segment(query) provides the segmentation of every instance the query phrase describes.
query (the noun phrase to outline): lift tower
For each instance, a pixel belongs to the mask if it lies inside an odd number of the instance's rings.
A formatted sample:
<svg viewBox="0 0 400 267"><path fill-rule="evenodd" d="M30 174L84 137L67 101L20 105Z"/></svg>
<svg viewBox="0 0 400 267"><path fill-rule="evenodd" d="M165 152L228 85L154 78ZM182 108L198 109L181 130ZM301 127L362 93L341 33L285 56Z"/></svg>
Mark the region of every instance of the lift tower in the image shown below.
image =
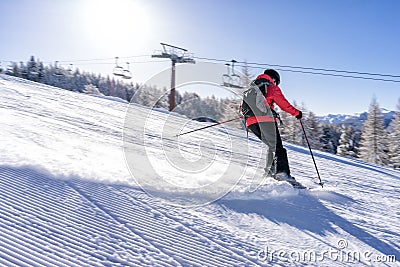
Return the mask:
<svg viewBox="0 0 400 267"><path fill-rule="evenodd" d="M169 111L172 111L175 107L176 106L175 99L175 67L176 63L190 63L194 64L195 60L189 55L187 50L186 49L171 45L163 43L159 43L161 44L163 48L160 52L160 54L151 55L153 56L151 57L158 58L167 58L171 59L172 64L171 73L171 87L169 97Z"/></svg>

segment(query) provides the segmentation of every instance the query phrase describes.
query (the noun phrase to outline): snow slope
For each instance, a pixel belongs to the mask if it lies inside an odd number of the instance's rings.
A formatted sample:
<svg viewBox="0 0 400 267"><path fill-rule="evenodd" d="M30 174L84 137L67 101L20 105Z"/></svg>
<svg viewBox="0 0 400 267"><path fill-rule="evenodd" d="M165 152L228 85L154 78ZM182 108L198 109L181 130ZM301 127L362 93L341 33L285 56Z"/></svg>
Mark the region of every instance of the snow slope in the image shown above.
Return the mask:
<svg viewBox="0 0 400 267"><path fill-rule="evenodd" d="M193 129L205 125L165 112L153 110L143 130L142 117L149 109L106 99L74 93L0 74L0 266L271 266L399 266L400 252L400 206L399 171L321 152L315 151L316 160L326 187L320 190L312 181L314 168L307 149L287 144L292 173L300 181L315 188L311 190L296 190L281 182L254 180L254 174L262 172L262 145L251 136L248 141L244 132L235 129L216 127L178 138L173 137L178 130ZM190 173L193 162L204 167L201 171ZM160 134L159 125L164 121L172 122ZM126 132L126 113L135 123L128 124L130 132ZM169 164L164 155L168 155L176 161ZM131 157L147 161L130 163Z"/></svg>

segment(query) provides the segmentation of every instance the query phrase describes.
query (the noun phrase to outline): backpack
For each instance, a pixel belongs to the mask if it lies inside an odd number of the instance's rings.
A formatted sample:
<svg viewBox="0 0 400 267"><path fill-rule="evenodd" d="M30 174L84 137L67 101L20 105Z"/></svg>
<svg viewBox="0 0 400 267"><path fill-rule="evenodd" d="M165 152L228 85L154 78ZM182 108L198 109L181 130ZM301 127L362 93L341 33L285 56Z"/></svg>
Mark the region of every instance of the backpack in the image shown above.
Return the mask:
<svg viewBox="0 0 400 267"><path fill-rule="evenodd" d="M241 107L242 114L246 120L248 117L257 116L274 116L271 110L265 103L265 93L270 83L267 79L261 78L255 80L251 83L249 87L243 94L243 99Z"/></svg>

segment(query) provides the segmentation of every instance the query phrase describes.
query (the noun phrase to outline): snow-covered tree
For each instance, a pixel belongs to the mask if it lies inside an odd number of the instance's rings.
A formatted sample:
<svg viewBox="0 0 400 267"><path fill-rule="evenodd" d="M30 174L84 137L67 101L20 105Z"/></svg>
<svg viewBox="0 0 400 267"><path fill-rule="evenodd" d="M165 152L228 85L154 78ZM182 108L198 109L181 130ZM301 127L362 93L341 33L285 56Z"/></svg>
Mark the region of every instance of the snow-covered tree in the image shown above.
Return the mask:
<svg viewBox="0 0 400 267"><path fill-rule="evenodd" d="M35 81L38 81L39 79L39 65L35 60L34 56L31 56L30 61L28 61L27 66L27 79Z"/></svg>
<svg viewBox="0 0 400 267"><path fill-rule="evenodd" d="M276 108L276 109L280 116L283 123L280 127L280 131L281 135L283 141L286 141L293 144L301 144L302 136L302 131L299 123L297 119L291 115L283 111L279 111L279 108ZM293 104L296 107L298 107L296 101L294 101Z"/></svg>
<svg viewBox="0 0 400 267"><path fill-rule="evenodd" d="M219 120L224 121L239 117L241 116L240 106L241 102L241 99L237 98L221 98L219 102L219 109L221 110L222 116ZM229 122L227 125L238 128L242 129L246 128L245 127L244 121L240 120L234 120L236 121Z"/></svg>
<svg viewBox="0 0 400 267"><path fill-rule="evenodd" d="M389 127L391 131L389 135L389 148L388 146L389 152L389 157L390 165L394 167L395 168L400 168L400 98L398 101L396 114L395 115Z"/></svg>
<svg viewBox="0 0 400 267"><path fill-rule="evenodd" d="M201 98L198 94L189 92L184 92L181 100L179 104L176 108L175 111L181 114L185 115L190 118L203 117L208 117L217 120L223 119L224 115L224 108L222 108L222 102L214 96L203 98Z"/></svg>
<svg viewBox="0 0 400 267"><path fill-rule="evenodd" d="M356 154L354 150L355 149L355 145L354 138L355 134L354 130L352 126L348 126L342 125L341 129L341 133L338 146L337 149L337 154L339 155L355 157L357 155Z"/></svg>
<svg viewBox="0 0 400 267"><path fill-rule="evenodd" d="M21 61L20 64L19 68L20 72L19 73L19 77L26 79L28 78L28 71L27 66L24 64L25 63Z"/></svg>
<svg viewBox="0 0 400 267"><path fill-rule="evenodd" d="M57 65L44 66L42 62L35 60L35 56L31 56L29 61L25 64L22 62L18 63L12 62L5 72L5 74L23 78L54 86L68 90L78 92L83 92L85 85L89 85L91 84L99 89L100 93L107 95L113 95L121 98L127 100L131 98L135 89L132 83L126 83L116 80L108 78L110 77L105 78L97 74L82 72L76 69L73 72L64 68L60 65L56 66Z"/></svg>
<svg viewBox="0 0 400 267"><path fill-rule="evenodd" d="M366 121L364 123L362 130L359 153L359 157L363 160L369 162L382 165L388 165L387 144L387 135L386 131L384 127L384 120L383 115L375 97L374 97L371 103Z"/></svg>
<svg viewBox="0 0 400 267"><path fill-rule="evenodd" d="M19 77L19 70L18 66L15 62L11 62L8 68L6 69L5 74L14 76Z"/></svg>
<svg viewBox="0 0 400 267"><path fill-rule="evenodd" d="M251 82L252 82L254 77L253 76L250 72L250 71L246 60L241 70L241 82L244 87L245 87L249 86Z"/></svg>
<svg viewBox="0 0 400 267"><path fill-rule="evenodd" d="M310 111L305 118L306 126L305 124L307 136L311 147L316 149L320 149L321 145L320 146L321 130L320 124L315 114L316 113L314 113ZM306 145L305 143L304 146Z"/></svg>
<svg viewBox="0 0 400 267"><path fill-rule="evenodd" d="M91 84L87 85L85 85L83 91L83 93L95 95L104 95L98 91L100 90L95 86Z"/></svg>
<svg viewBox="0 0 400 267"><path fill-rule="evenodd" d="M337 149L337 139L338 134L333 124L327 123L323 123L321 126L322 131L320 141L321 149L324 151L335 154Z"/></svg>
<svg viewBox="0 0 400 267"><path fill-rule="evenodd" d="M137 88L131 100L130 101L144 106L157 108L161 108L168 109L169 106L168 101L169 93L166 88L162 89L158 89L157 87L145 85L143 85L139 88ZM115 96L121 97L118 92L125 88L122 84L116 82L115 88L116 92ZM127 92L124 92L125 97Z"/></svg>

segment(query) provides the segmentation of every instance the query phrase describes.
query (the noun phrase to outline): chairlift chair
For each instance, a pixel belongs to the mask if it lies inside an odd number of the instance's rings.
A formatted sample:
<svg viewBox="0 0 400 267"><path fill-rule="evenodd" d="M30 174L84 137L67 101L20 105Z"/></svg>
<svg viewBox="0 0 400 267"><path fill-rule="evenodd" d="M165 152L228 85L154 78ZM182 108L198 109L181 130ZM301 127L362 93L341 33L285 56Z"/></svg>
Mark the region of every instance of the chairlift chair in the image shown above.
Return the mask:
<svg viewBox="0 0 400 267"><path fill-rule="evenodd" d="M228 63L224 64L227 66L227 73L222 75L222 78L223 86L228 87L230 87L231 83L230 68L230 64Z"/></svg>
<svg viewBox="0 0 400 267"><path fill-rule="evenodd" d="M232 73L231 78L232 84L231 82L231 87L241 89L239 88L244 88L241 85L241 79L240 75L236 74L234 71L234 64L238 62L235 60L230 61L232 62Z"/></svg>
<svg viewBox="0 0 400 267"><path fill-rule="evenodd" d="M113 74L116 76L121 76L121 77L125 76L123 67L119 66L118 63L118 57L114 58L116 59L116 65L113 70Z"/></svg>
<svg viewBox="0 0 400 267"><path fill-rule="evenodd" d="M122 74L123 72L123 74L122 78L127 79L131 79L132 77L132 75L129 69L129 62L126 62L127 66L127 68L123 70Z"/></svg>
<svg viewBox="0 0 400 267"><path fill-rule="evenodd" d="M244 87L241 84L241 78L240 76L236 74L232 74L231 77L231 87L233 88L237 88L239 89Z"/></svg>
<svg viewBox="0 0 400 267"><path fill-rule="evenodd" d="M237 74L232 74L231 77L231 87L236 88L242 88L241 83L241 77Z"/></svg>
<svg viewBox="0 0 400 267"><path fill-rule="evenodd" d="M71 64L73 63L69 64L69 66L67 70L69 73L72 73L73 68L73 64Z"/></svg>

